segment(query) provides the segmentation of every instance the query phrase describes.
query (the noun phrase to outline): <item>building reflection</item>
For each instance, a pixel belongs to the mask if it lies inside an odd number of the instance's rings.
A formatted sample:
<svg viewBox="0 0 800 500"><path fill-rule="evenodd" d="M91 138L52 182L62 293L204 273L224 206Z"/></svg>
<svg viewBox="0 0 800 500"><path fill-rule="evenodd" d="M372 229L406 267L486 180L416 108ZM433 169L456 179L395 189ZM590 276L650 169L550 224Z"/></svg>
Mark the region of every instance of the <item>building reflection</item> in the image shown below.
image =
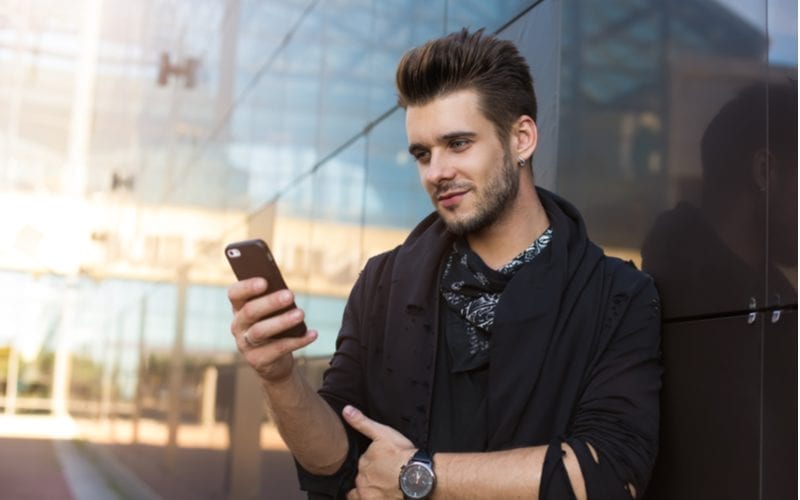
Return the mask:
<svg viewBox="0 0 800 500"><path fill-rule="evenodd" d="M583 212L592 238L609 252L644 266L658 281L665 312L665 443L682 444L690 426L706 431L730 403L742 405L742 419L720 427L711 442L745 435L743 451L767 458L756 465L732 452L719 468L696 467L721 481L733 473L732 492L760 492L759 472L781 491L793 473L772 465L781 456L767 427L796 434L796 386L779 384L796 365L796 343L797 181L796 82L797 52L796 4L787 0L483 1L207 1L38 0L0 4L0 320L0 406L9 414L67 413L80 421L94 438L128 446L113 448L138 474L147 475L139 462L171 463L164 476L186 484L179 471L193 460L186 450L203 448L221 453L206 461L221 470L194 485L224 497L237 484L263 480L264 488L290 479L283 499L296 495L290 459L234 478L231 464L245 455L258 462L258 450L234 444L236 438L271 449L280 446L256 397L236 396L253 384L241 371L229 331L230 311L224 294L232 276L221 251L228 241L257 237L268 240L319 339L302 353L302 368L316 382L332 353L345 299L366 258L400 243L409 229L431 209L405 147L404 114L394 106L393 68L405 49L462 26L485 27L517 42L532 68L540 105L540 145L534 161L537 183L565 195ZM702 479L689 474L684 447L666 445L653 484L666 497L684 498ZM692 351L716 360L720 343L733 367L709 362L706 372L694 369ZM730 370L742 389L723 399L700 397L726 382ZM236 410L256 415L256 422L236 419Z"/></svg>
<svg viewBox="0 0 800 500"><path fill-rule="evenodd" d="M683 200L673 209L659 216L642 249L644 267L658 282L666 315L670 317L692 316L704 313L734 312L755 309L766 301L766 286L780 305L796 302L797 284L797 210L792 210L797 198L797 103L796 82L767 84L755 83L743 89L712 118L700 141L702 172L699 203L695 205L693 200ZM768 204L767 187L773 199ZM767 214L770 204L777 210Z"/></svg>

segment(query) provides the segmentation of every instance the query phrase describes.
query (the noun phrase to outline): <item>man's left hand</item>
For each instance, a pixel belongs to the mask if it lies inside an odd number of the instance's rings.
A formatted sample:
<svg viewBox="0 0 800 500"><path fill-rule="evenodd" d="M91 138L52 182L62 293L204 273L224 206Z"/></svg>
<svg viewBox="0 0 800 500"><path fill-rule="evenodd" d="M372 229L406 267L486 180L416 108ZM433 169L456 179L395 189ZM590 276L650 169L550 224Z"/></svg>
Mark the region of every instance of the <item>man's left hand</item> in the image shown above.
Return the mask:
<svg viewBox="0 0 800 500"><path fill-rule="evenodd" d="M398 431L390 427L371 420L354 407L348 405L343 410L342 414L347 423L361 433L373 441L359 460L356 482L356 488L348 492L347 499L354 500L403 498L398 481L401 468L409 461L416 451L414 444Z"/></svg>

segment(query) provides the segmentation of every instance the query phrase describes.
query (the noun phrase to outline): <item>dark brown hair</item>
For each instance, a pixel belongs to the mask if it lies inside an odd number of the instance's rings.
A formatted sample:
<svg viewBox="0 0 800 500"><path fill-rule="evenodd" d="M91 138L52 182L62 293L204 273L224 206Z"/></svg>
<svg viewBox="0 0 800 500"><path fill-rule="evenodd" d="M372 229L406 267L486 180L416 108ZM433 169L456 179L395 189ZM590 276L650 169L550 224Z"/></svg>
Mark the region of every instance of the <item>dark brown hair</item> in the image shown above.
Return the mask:
<svg viewBox="0 0 800 500"><path fill-rule="evenodd" d="M513 43L483 33L483 29L470 33L466 28L441 38L432 40L407 52L402 58L396 71L396 83L399 95L398 104L404 108L426 104L434 99L456 91L470 89L478 92L481 111L494 125L501 140L506 143L513 122L522 115L528 115L536 122L537 106L529 67Z"/></svg>

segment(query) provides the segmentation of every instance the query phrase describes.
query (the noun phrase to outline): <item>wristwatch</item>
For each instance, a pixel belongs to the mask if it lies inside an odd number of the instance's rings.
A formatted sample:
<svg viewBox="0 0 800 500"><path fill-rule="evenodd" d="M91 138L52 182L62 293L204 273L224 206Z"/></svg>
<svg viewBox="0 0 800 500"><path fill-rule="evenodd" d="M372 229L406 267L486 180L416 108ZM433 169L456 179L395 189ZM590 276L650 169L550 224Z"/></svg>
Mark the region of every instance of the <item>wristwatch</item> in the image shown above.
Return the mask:
<svg viewBox="0 0 800 500"><path fill-rule="evenodd" d="M406 499L427 499L432 493L436 483L436 477L433 468L433 460L426 451L419 449L409 461L408 463L401 468L399 479L399 486Z"/></svg>

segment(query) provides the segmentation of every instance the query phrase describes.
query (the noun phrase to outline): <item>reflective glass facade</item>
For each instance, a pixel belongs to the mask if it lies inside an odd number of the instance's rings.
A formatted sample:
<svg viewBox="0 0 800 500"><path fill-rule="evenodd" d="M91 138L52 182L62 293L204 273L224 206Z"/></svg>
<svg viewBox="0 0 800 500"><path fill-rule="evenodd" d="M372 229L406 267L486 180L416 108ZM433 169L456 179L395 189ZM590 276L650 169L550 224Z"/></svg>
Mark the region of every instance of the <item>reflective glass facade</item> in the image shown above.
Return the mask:
<svg viewBox="0 0 800 500"><path fill-rule="evenodd" d="M796 496L797 338L785 332L796 331L797 277L797 98L796 5L790 2L618 2L612 10L602 3L579 1L563 3L557 191L575 203L586 219L591 236L611 253L631 260L654 277L662 298L664 374L661 450L648 493L648 498L778 498Z"/></svg>
<svg viewBox="0 0 800 500"><path fill-rule="evenodd" d="M787 0L567 0L429 0L142 1L86 0L76 3L38 0L0 3L0 205L5 215L0 223L0 371L4 406L19 413L65 411L100 422L137 423L117 436L121 460L132 467L154 447L182 465L190 458L167 450L203 446L231 452L229 435L205 424L231 421L236 351L230 336L226 288L233 278L221 251L229 241L260 237L269 243L319 339L301 353L309 377L315 381L332 351L347 294L368 257L396 246L431 209L406 146L403 111L395 106L394 68L405 49L462 27L484 28L516 42L532 68L539 106L539 146L534 157L535 182L573 201L585 217L591 237L611 254L633 261L655 277L663 302L666 373L663 451L650 494L683 499L700 490L692 468L720 478L736 475L730 491L781 496L797 462L775 436L796 435L797 387L785 381L796 369L797 239L797 4ZM222 495L230 478L221 472L194 486ZM750 436L714 468L706 465L737 435ZM262 491L275 491L279 470L292 464L265 466ZM730 407L745 408L727 427L713 425ZM708 456L693 453L699 439L715 445ZM297 497L292 479L279 498ZM729 379L743 390L716 390ZM151 443L143 437L148 425L157 430ZM159 481L137 469L152 486Z"/></svg>

